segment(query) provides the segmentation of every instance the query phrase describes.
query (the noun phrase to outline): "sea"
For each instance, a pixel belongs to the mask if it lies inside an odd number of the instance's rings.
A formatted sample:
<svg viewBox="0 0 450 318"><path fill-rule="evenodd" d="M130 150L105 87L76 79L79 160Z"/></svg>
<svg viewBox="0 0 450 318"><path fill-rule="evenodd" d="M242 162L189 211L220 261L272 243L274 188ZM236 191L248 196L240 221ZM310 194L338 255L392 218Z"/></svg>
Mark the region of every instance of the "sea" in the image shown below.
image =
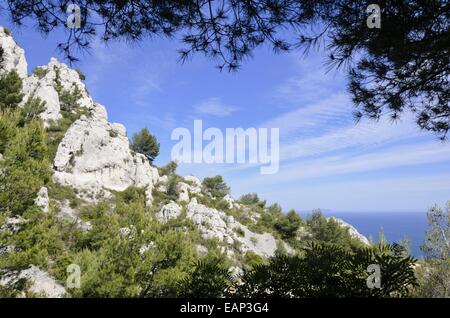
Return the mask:
<svg viewBox="0 0 450 318"><path fill-rule="evenodd" d="M343 212L323 211L324 216L333 216L341 219L350 224L358 230L358 232L375 242L379 240L380 231L383 231L385 239L389 242L398 242L406 236L410 242L411 255L420 259L423 255L420 248L423 243L428 223L426 213L422 212ZM302 213L304 217L310 213Z"/></svg>

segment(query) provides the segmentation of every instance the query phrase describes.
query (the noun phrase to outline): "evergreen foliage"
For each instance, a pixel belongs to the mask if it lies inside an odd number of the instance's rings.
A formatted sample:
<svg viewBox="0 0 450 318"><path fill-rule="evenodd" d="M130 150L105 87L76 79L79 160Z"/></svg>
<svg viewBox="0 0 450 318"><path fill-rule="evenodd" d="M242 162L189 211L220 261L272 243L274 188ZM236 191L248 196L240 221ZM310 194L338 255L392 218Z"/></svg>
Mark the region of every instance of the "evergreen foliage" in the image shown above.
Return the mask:
<svg viewBox="0 0 450 318"><path fill-rule="evenodd" d="M155 136L149 132L147 128L143 128L140 132L134 134L132 138L131 149L136 152L140 153L146 156L150 163L153 163L154 160L159 154L160 145Z"/></svg>
<svg viewBox="0 0 450 318"><path fill-rule="evenodd" d="M178 166L178 163L175 161L170 161L169 163L164 166L158 168L159 173L161 176L165 175L169 176L175 173Z"/></svg>
<svg viewBox="0 0 450 318"><path fill-rule="evenodd" d="M223 260L219 259L208 259L203 261L199 261L192 267L194 268L193 272L179 283L177 296L187 298L193 297L196 298L218 298L223 296L229 294L229 290L232 284L232 276L230 270L223 266Z"/></svg>
<svg viewBox="0 0 450 318"><path fill-rule="evenodd" d="M47 158L47 149L45 131L42 123L38 120L33 120L20 129L17 130L10 140L4 152L4 161L0 161L0 169L2 169L0 176L0 211L14 215L21 215L32 205L39 189L50 181L51 173L50 164ZM2 117L2 121L9 118ZM0 127L6 125L0 123Z"/></svg>
<svg viewBox="0 0 450 318"><path fill-rule="evenodd" d="M205 192L213 197L219 198L223 198L225 195L229 194L230 189L229 188L223 179L221 175L215 175L217 176L204 178L203 183L202 181L203 188Z"/></svg>
<svg viewBox="0 0 450 318"><path fill-rule="evenodd" d="M420 128L437 133L443 139L450 129L449 92L450 57L448 41L449 25L448 0L436 0L384 1L381 6L381 28L370 28L366 22L372 18L367 12L370 3L366 1L343 0L331 1L326 0L238 1L225 0L218 3L214 1L120 1L111 3L107 1L78 0L77 4L81 9L82 28L70 31L67 39L58 46L71 63L77 60L73 53L74 48L88 49L93 36L98 35L104 41L123 39L133 41L139 41L156 35L172 38L177 34L183 34L181 40L184 47L179 50L181 60L186 62L193 54L200 53L217 60L219 69L237 70L242 62L252 56L253 52L263 45L270 45L276 53L299 49L306 53L313 47L323 48L327 57L326 63L330 67L345 67L349 78L348 88L356 108L355 116L358 120L362 116L377 119L386 114L395 120L408 109L416 116L415 121ZM6 10L15 24L21 25L26 18L34 19L37 30L46 34L53 32L60 26L65 28L67 14L65 5L55 5L54 0L45 0L30 4L24 0L7 0ZM87 14L94 11L95 15Z"/></svg>
<svg viewBox="0 0 450 318"><path fill-rule="evenodd" d="M432 207L427 213L429 227L426 232L424 243L421 248L425 256L425 260L417 265L417 270L418 277L420 284L417 293L418 297L430 297L434 298L439 297L450 297L450 218L450 200L444 209L437 206Z"/></svg>
<svg viewBox="0 0 450 318"><path fill-rule="evenodd" d="M22 82L19 76L16 71L10 71L10 72L0 77L0 110L2 111L8 109L15 110L18 106L21 101L22 101L23 95L21 92L22 88Z"/></svg>

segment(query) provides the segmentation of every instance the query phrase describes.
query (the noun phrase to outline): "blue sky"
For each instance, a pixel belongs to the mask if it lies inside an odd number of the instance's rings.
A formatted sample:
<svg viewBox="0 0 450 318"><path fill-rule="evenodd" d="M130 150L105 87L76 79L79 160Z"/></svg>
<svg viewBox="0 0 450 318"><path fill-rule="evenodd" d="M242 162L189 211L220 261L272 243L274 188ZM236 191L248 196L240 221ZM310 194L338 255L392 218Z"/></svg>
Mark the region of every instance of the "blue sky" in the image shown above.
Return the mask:
<svg viewBox="0 0 450 318"><path fill-rule="evenodd" d="M297 52L275 56L269 48L258 49L238 73L219 72L213 61L197 55L186 64L177 63L180 43L155 38L136 45L120 42L107 45L95 42L89 53L81 55L81 62L76 65L87 75L86 85L94 100L106 106L110 121L124 123L130 136L142 127L147 127L161 141L161 153L155 163L161 165L169 161L171 148L176 142L170 140L171 131L178 126L192 129L194 119L202 119L204 127L232 128L265 127L280 127L280 168L278 173L271 175L261 175L258 166L231 164L216 165L200 164L182 164L178 171L184 175L192 174L201 177L221 174L231 187L233 195L237 197L244 193L257 192L269 202L278 202L286 209L294 208L302 212L317 208L337 211L380 211L393 212L424 211L435 203L442 205L450 198L450 144L441 142L432 134L420 131L415 125L411 116L406 114L396 124L384 119L378 123L363 121L356 125L352 117L352 105L347 92L345 74L337 71L326 73L323 56L316 51L304 58ZM56 44L61 38L57 35L45 38L30 28L17 29L5 23L13 32L18 43L25 49L30 72L34 66L47 64L52 55L63 61L56 49Z"/></svg>

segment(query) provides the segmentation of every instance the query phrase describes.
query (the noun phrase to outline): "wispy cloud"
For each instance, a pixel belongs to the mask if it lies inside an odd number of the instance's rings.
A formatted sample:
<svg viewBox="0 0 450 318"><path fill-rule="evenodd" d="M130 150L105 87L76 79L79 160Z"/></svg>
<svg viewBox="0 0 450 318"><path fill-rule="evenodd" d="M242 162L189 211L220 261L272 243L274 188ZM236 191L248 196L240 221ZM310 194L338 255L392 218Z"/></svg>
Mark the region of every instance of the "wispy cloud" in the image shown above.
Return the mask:
<svg viewBox="0 0 450 318"><path fill-rule="evenodd" d="M297 105L300 103L311 103L334 94L345 86L345 78L343 70L337 70L328 72L324 66L324 60L317 56L305 59L297 54L291 54L290 56L297 74L289 77L283 82L276 86L272 94L275 100L277 100L288 105L292 104Z"/></svg>
<svg viewBox="0 0 450 318"><path fill-rule="evenodd" d="M302 105L291 111L286 112L271 119L261 124L260 127L269 127L280 128L280 134L286 138L299 133L303 136L308 135L315 135L326 130L330 130L334 127L346 124L353 123L351 116L351 107L347 95L343 93L335 93L328 97L324 97L316 102Z"/></svg>
<svg viewBox="0 0 450 318"><path fill-rule="evenodd" d="M161 85L161 80L155 75L152 76L148 75L146 77L142 77L137 83L133 90L131 96L133 103L139 106L148 106L150 100L149 95L156 92L163 92Z"/></svg>
<svg viewBox="0 0 450 318"><path fill-rule="evenodd" d="M423 136L423 132L419 131L420 130L405 117L402 121L396 122L392 122L384 120L377 122L367 120L359 123L340 127L333 127L333 129L323 134L309 137L299 137L282 144L281 155L282 160L290 160L298 158L331 154L340 151L349 150L347 151L357 150L358 152L371 151L382 145L386 145Z"/></svg>
<svg viewBox="0 0 450 318"><path fill-rule="evenodd" d="M224 103L220 98L216 97L212 97L207 99L200 102L193 107L196 114L202 115L206 115L218 117L226 117L239 110L238 108Z"/></svg>

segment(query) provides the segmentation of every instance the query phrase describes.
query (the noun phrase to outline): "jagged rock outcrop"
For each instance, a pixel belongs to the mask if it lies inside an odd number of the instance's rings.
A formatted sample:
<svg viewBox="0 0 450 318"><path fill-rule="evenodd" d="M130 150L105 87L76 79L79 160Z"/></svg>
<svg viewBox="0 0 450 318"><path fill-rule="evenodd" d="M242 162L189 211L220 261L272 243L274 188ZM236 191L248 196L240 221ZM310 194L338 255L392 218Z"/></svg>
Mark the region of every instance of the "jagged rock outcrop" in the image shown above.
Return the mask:
<svg viewBox="0 0 450 318"><path fill-rule="evenodd" d="M189 202L189 186L188 184L183 182L179 182L177 185L177 191L179 195L179 201L182 202Z"/></svg>
<svg viewBox="0 0 450 318"><path fill-rule="evenodd" d="M184 180L191 185L192 189L191 191L195 193L199 193L201 190L202 184L200 180L196 177L191 175L184 177Z"/></svg>
<svg viewBox="0 0 450 318"><path fill-rule="evenodd" d="M15 282L21 279L26 279L30 281L31 285L28 291L39 296L50 298L59 298L63 297L66 293L65 288L55 281L48 273L41 270L33 265L25 270L18 272L3 272L1 276L0 283L1 286L6 286Z"/></svg>
<svg viewBox="0 0 450 318"><path fill-rule="evenodd" d="M223 197L223 200L228 203L228 208L231 209L234 207L235 200L231 197L232 196L228 194Z"/></svg>
<svg viewBox="0 0 450 318"><path fill-rule="evenodd" d="M92 109L93 101L89 95L84 84L81 80L78 73L74 70L70 69L67 65L58 62L56 58L52 58L47 65L39 67L40 71L38 74L34 74L23 79L23 91L25 95L24 102L30 97L39 98L46 103L45 111L39 115L46 123L50 120L57 120L62 118L60 100L59 96L63 91L72 92L77 89L79 93L79 98L77 102L80 108Z"/></svg>
<svg viewBox="0 0 450 318"><path fill-rule="evenodd" d="M12 233L13 234L19 231L22 224L27 221L22 217L20 216L14 216L6 219L6 222L1 226L0 227L0 231L8 231Z"/></svg>
<svg viewBox="0 0 450 318"><path fill-rule="evenodd" d="M27 62L26 62L24 50L17 45L13 37L8 33L4 27L0 27L0 46L3 50L2 61L3 59L0 69L0 74L6 73L12 70L16 70L18 74L21 78L25 78L28 76L27 71Z"/></svg>
<svg viewBox="0 0 450 318"><path fill-rule="evenodd" d="M192 194L201 195L202 189L202 185L199 179L194 176L186 176L183 178L185 182L179 182L177 185L177 191L179 196L178 200L181 202L189 202L190 200L190 194Z"/></svg>
<svg viewBox="0 0 450 318"><path fill-rule="evenodd" d="M90 116L83 116L72 124L66 133L58 148L54 161L54 179L61 184L68 185L85 190L94 195L106 190L122 191L131 186L146 187L147 204L152 204L151 189L159 178L157 168L151 167L145 155L134 153L130 150L129 143L124 126L120 124L113 124L108 122L105 108L96 102L90 110Z"/></svg>
<svg viewBox="0 0 450 318"><path fill-rule="evenodd" d="M2 27L0 33L0 44L4 51L4 68L3 72L15 69L23 79L24 102L30 97L38 97L45 102L45 111L39 115L48 125L51 120L56 120L62 117L60 101L60 93L78 91L77 107L84 110L89 115L83 115L70 126L59 146L53 164L55 181L64 185L68 185L84 191L94 197L100 194L108 195L108 190L122 191L131 186L146 187L147 204L151 204L152 198L152 189L158 178L157 168L151 167L147 159L142 154L136 154L130 150L129 143L124 126L120 124L109 123L105 108L92 100L79 76L78 72L52 58L47 66L41 66L37 72L27 77L27 65L23 50L16 43L12 37L6 34ZM77 112L74 108L71 112Z"/></svg>

